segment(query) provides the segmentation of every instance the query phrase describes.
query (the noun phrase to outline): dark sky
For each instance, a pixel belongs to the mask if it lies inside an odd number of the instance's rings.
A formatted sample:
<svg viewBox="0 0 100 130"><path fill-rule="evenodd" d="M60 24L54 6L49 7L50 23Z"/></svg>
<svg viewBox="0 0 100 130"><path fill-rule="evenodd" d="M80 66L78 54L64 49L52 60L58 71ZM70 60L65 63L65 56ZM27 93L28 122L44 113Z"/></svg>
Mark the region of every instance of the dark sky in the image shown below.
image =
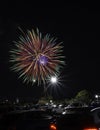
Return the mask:
<svg viewBox="0 0 100 130"><path fill-rule="evenodd" d="M100 42L100 10L98 4L91 3L67 3L63 5L59 6L56 5L52 6L44 6L39 7L32 3L26 3L13 3L12 5L8 4L1 5L0 18L0 74L0 97L12 97L16 96L27 97L33 97L36 95L41 95L42 87L23 84L21 79L18 79L17 74L11 71L10 70L9 55L9 51L11 48L14 40L15 40L19 37L19 33L18 28L19 26L24 30L30 29L38 27L40 31L44 34L49 33L53 36L58 38L59 41L63 41L64 49L64 54L66 57L66 65L62 73L65 77L66 82L64 82L64 86L61 93L58 89L58 96L62 97L66 96L67 97L74 97L77 92L81 90L86 89L93 93L100 93L100 87L99 89L100 83L100 50L99 46ZM55 94L55 90L53 93Z"/></svg>

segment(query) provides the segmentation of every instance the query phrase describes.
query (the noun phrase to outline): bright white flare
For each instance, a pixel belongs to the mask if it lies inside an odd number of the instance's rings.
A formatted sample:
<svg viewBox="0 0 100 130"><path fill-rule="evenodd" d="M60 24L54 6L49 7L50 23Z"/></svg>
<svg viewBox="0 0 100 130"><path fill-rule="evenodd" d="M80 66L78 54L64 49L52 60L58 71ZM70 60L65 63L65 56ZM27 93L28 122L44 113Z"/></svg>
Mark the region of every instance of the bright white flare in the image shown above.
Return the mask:
<svg viewBox="0 0 100 130"><path fill-rule="evenodd" d="M57 77L53 76L52 78L51 76L51 83L57 83Z"/></svg>

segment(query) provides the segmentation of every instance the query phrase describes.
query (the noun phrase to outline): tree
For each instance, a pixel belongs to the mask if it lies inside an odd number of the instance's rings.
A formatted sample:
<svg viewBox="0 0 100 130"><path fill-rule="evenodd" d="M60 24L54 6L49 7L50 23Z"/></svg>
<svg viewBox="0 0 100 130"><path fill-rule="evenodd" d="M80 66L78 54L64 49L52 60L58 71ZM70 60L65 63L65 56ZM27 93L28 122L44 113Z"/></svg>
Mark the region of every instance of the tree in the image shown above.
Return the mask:
<svg viewBox="0 0 100 130"><path fill-rule="evenodd" d="M85 89L86 90L80 90L82 91L78 92L75 98L76 101L81 102L87 104L89 104L91 100L91 93L89 92Z"/></svg>

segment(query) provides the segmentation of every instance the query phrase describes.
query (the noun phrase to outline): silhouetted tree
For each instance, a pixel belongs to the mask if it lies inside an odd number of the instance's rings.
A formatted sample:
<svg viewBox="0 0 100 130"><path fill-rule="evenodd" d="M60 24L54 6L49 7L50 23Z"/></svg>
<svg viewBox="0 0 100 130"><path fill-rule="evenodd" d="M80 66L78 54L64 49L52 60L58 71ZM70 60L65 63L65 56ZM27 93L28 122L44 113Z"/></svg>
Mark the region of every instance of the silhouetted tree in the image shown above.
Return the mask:
<svg viewBox="0 0 100 130"><path fill-rule="evenodd" d="M80 90L82 91L78 92L75 98L75 100L86 104L89 104L91 100L91 93L85 89L86 90Z"/></svg>

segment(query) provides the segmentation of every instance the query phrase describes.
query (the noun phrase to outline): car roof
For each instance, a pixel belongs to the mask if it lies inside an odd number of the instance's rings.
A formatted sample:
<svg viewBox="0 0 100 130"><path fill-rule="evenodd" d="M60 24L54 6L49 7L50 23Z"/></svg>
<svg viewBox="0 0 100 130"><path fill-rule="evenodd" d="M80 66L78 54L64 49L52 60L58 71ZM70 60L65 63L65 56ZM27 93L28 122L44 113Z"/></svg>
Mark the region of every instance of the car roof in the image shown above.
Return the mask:
<svg viewBox="0 0 100 130"><path fill-rule="evenodd" d="M74 107L70 108L67 108L66 111L69 112L75 112L73 111L78 112L89 112L94 108L90 107Z"/></svg>

